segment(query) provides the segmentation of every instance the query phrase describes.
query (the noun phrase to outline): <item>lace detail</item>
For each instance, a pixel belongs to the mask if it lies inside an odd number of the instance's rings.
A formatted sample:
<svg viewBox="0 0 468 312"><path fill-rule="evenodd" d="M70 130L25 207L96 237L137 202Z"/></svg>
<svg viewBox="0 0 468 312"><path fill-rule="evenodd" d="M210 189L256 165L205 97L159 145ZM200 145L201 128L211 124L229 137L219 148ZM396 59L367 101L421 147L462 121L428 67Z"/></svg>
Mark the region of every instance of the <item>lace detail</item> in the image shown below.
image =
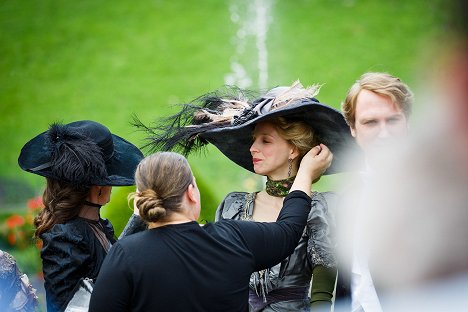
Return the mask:
<svg viewBox="0 0 468 312"><path fill-rule="evenodd" d="M334 217L332 211L329 211L328 201L332 200L331 198L327 198L321 193L314 192L312 199L312 208L308 219L307 230L309 237L307 248L308 253L312 263L314 266L318 265L322 265L326 267L336 267L337 263L336 256L336 245L334 241ZM332 193L324 193L330 195Z"/></svg>
<svg viewBox="0 0 468 312"><path fill-rule="evenodd" d="M253 207L254 202L255 198L255 193L247 193L245 198L246 198L245 202L246 203L241 205L241 218L239 219L246 221L254 221L253 218L252 214L249 214L249 207Z"/></svg>

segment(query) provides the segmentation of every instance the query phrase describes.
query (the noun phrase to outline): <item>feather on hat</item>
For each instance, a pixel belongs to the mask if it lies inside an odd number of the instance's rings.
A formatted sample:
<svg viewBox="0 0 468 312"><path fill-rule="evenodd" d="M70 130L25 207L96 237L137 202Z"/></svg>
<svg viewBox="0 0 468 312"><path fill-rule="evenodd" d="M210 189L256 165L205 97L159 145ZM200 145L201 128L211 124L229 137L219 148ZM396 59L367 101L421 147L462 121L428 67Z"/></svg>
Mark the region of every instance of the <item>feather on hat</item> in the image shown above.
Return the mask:
<svg viewBox="0 0 468 312"><path fill-rule="evenodd" d="M24 145L17 161L23 170L46 177L66 182L78 186L101 185L117 186L134 185L134 175L137 165L144 156L137 147L120 137L111 133L108 128L101 124L90 120L85 120L64 124L53 123L48 130L36 136Z"/></svg>
<svg viewBox="0 0 468 312"><path fill-rule="evenodd" d="M267 119L280 116L289 119L304 121L313 129L321 141L328 146L335 156L332 164L325 174L337 173L344 170L344 164L345 152L355 144L343 115L335 109L321 103L315 98L321 86L315 85L305 88L298 80L290 86L273 88L264 95L259 97L237 88L230 88L231 93L227 94L218 91L203 96L188 104L184 104L180 112L172 116L160 120L153 126L146 126L135 117L134 125L148 133L147 143L143 148L148 148L152 151L171 150L182 152L186 157L190 153L197 151L208 143L215 145L224 155L239 165L254 173L251 155L249 149L252 143L252 133L257 122Z"/></svg>

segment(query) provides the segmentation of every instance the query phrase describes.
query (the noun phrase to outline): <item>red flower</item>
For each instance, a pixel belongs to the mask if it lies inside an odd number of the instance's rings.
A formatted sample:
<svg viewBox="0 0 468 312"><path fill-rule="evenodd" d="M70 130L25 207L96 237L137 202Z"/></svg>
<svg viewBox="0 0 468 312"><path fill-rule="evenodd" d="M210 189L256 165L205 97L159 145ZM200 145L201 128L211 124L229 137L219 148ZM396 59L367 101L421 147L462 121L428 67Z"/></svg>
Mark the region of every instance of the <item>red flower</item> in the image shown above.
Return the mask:
<svg viewBox="0 0 468 312"><path fill-rule="evenodd" d="M16 237L15 233L9 233L7 237L8 242L11 246L15 245L16 241Z"/></svg>
<svg viewBox="0 0 468 312"><path fill-rule="evenodd" d="M41 250L43 246L43 243L41 239L37 239L35 242L36 248L39 250Z"/></svg>
<svg viewBox="0 0 468 312"><path fill-rule="evenodd" d="M18 226L23 226L25 223L24 217L23 217L19 215L11 215L11 216L7 218L5 222L8 228L11 229Z"/></svg>
<svg viewBox="0 0 468 312"><path fill-rule="evenodd" d="M33 198L29 200L28 199L27 205L30 210L36 210L44 207L43 203L42 198L41 196L36 196L38 197Z"/></svg>

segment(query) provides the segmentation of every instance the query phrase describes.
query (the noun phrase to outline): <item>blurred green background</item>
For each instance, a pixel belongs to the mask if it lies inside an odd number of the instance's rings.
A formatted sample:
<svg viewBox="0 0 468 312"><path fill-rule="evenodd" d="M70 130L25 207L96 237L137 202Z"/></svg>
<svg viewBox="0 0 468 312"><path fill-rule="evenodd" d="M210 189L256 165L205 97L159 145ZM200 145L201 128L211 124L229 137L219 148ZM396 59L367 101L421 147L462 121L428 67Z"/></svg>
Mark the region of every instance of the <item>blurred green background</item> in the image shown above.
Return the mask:
<svg viewBox="0 0 468 312"><path fill-rule="evenodd" d="M254 89L290 84L298 78L305 85L323 83L319 100L338 109L351 84L363 73L369 71L385 71L400 77L415 89L422 70L431 59L438 42L433 39L444 33L444 1L410 0L241 0L235 1L207 0L193 1L181 0L161 1L90 0L72 1L56 0L24 1L0 0L0 143L0 210L4 214L23 210L27 199L41 194L44 182L41 177L22 172L16 163L20 149L29 139L48 128L53 121L69 122L82 119L93 119L106 125L114 132L139 146L143 145L144 134L136 131L130 124L130 115L135 114L145 123L176 112L178 103L187 102L230 81ZM213 147L208 147L205 153L190 156L189 160L201 185L205 220L212 220L215 207L227 192L237 190L253 191L262 187L261 180L232 163ZM113 190L112 206L104 207L103 214L111 219L120 231L131 212L126 203L127 188ZM320 180L319 190L333 189L335 176Z"/></svg>

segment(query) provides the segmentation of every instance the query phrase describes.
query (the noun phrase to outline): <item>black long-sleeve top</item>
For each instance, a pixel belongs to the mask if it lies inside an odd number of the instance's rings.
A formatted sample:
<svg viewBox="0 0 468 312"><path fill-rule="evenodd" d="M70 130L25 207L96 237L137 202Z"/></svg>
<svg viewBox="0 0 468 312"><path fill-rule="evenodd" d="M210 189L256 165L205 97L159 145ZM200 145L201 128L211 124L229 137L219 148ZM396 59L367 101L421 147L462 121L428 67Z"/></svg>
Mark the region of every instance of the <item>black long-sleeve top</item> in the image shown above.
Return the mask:
<svg viewBox="0 0 468 312"><path fill-rule="evenodd" d="M271 267L285 258L293 251L303 232L311 206L311 199L304 192L294 191L285 198L283 208L276 222L266 223L226 220L201 226L195 222L168 225L141 232L121 239L112 247L101 268L91 299L90 312L107 311L248 311L248 289L249 279L252 272Z"/></svg>
<svg viewBox="0 0 468 312"><path fill-rule="evenodd" d="M77 217L64 224L56 224L48 231L42 234L43 247L41 253L45 283L44 284L47 302L47 312L54 312L64 311L66 306L72 297L81 278L86 278L95 279L97 276L106 255L106 252L90 227L89 223L98 223L78 217ZM114 231L111 223L105 219L100 219L99 223L111 244L115 242Z"/></svg>

